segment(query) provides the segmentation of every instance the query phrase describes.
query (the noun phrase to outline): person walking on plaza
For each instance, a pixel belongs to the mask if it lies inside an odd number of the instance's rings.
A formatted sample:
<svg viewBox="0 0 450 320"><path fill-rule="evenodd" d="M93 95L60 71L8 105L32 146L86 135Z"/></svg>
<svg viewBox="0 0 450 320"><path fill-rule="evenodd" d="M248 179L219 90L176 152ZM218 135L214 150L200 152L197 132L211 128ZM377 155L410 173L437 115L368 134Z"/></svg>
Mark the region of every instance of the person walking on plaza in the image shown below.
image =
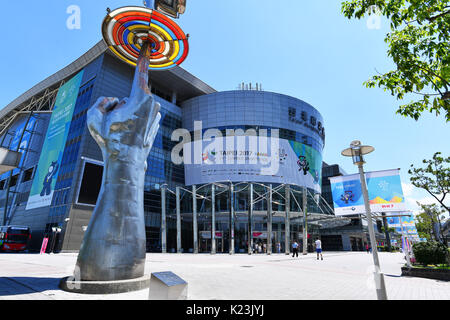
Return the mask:
<svg viewBox="0 0 450 320"><path fill-rule="evenodd" d="M317 260L319 260L319 253L322 261L323 260L322 251L322 247L321 240L318 238L317 237L315 243L317 255Z"/></svg>
<svg viewBox="0 0 450 320"><path fill-rule="evenodd" d="M366 251L369 255L370 251L369 246L367 242L365 248L366 246Z"/></svg>
<svg viewBox="0 0 450 320"><path fill-rule="evenodd" d="M276 245L277 253L280 253L281 251L281 243L279 242L278 241Z"/></svg>
<svg viewBox="0 0 450 320"><path fill-rule="evenodd" d="M293 256L291 257L295 257L294 256L298 257L298 244L295 240L292 245L293 251Z"/></svg>

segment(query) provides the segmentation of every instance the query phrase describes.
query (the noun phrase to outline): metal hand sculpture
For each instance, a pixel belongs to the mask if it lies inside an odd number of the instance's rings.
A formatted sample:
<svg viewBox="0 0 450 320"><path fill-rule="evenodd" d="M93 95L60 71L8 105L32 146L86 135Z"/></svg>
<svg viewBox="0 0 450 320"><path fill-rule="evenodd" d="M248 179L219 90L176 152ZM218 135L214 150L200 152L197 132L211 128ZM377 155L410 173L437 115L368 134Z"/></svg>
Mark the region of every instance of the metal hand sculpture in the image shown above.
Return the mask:
<svg viewBox="0 0 450 320"><path fill-rule="evenodd" d="M101 98L92 106L87 115L87 124L91 134L99 145L102 151L104 163L103 178L102 185L96 206L82 243L78 257L76 271L79 275L81 281L111 281L140 278L144 275L146 243L143 197L145 174L147 167L146 160L151 149L158 130L161 117L159 103L155 102L148 88L148 74L150 50L146 42L142 47L137 65L130 98L120 101L116 98Z"/></svg>

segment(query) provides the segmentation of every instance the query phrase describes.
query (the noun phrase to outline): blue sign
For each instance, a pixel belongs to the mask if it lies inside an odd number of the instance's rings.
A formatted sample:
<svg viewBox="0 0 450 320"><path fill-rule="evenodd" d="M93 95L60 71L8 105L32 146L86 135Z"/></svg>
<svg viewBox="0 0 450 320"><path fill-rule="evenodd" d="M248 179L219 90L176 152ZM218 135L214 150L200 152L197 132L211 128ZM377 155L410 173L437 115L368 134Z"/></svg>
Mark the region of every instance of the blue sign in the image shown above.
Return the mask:
<svg viewBox="0 0 450 320"><path fill-rule="evenodd" d="M36 122L35 118L31 117L29 121L25 132L23 132L25 127L26 121L25 121L18 126L15 131L14 137L13 137L9 147L9 150L21 152L22 156L18 168L13 170L12 175L20 174L20 169L23 165L25 158L26 150L30 141L31 136L31 132ZM7 172L0 176L0 180L3 180L9 178L10 172ZM20 142L20 147L19 145Z"/></svg>
<svg viewBox="0 0 450 320"><path fill-rule="evenodd" d="M392 212L405 211L406 207L404 198L398 169L392 170L373 172L369 172L365 174L367 186L370 207L372 212ZM335 211L335 215L348 215L366 213L359 173L358 174L335 177L330 178L331 187Z"/></svg>
<svg viewBox="0 0 450 320"><path fill-rule="evenodd" d="M59 90L57 95L55 104L47 131L45 140L42 148L38 166L36 170L26 208L26 210L47 206L51 204L55 187L61 164L67 138L69 131L78 94L84 71L82 71L63 85Z"/></svg>

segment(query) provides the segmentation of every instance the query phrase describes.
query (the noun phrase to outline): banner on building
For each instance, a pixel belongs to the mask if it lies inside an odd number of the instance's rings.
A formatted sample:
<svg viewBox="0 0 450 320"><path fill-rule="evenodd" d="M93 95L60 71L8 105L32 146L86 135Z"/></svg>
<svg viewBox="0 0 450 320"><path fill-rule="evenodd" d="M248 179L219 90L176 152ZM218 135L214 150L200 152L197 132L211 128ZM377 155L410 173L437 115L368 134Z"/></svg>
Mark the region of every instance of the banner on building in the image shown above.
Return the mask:
<svg viewBox="0 0 450 320"><path fill-rule="evenodd" d="M199 234L200 234L200 238L205 239L211 239L211 231L200 231ZM223 232L221 231L216 231L215 234L215 239L222 239L223 235Z"/></svg>
<svg viewBox="0 0 450 320"><path fill-rule="evenodd" d="M387 223L390 228L399 228L401 227L400 222L400 217L386 217Z"/></svg>
<svg viewBox="0 0 450 320"><path fill-rule="evenodd" d="M31 117L28 122L26 129L25 128L27 121L26 119L14 130L15 132L8 149L15 151L21 152L22 156L18 168L14 169L12 173L13 176L21 172L19 168L23 166L25 158L24 156L25 152L28 147L30 140L31 136L31 132L37 120L33 117ZM0 176L0 180L3 180L9 178L10 172L6 172Z"/></svg>
<svg viewBox="0 0 450 320"><path fill-rule="evenodd" d="M82 71L60 88L57 95L55 105L50 120L45 139L31 189L29 198L27 203L26 210L49 206L51 203L62 160L66 142L81 82L83 75Z"/></svg>
<svg viewBox="0 0 450 320"><path fill-rule="evenodd" d="M375 213L406 211L406 206L401 184L399 173L399 169L373 172L365 173L371 211ZM344 215L365 214L366 212L359 174L348 175L330 178L335 214L340 216Z"/></svg>
<svg viewBox="0 0 450 320"><path fill-rule="evenodd" d="M289 184L307 187L321 193L322 161L322 154L310 146L298 142L283 139L252 136L233 136L231 137L219 137L210 142L202 140L186 143L183 148L186 185L197 185L215 182L256 182Z"/></svg>

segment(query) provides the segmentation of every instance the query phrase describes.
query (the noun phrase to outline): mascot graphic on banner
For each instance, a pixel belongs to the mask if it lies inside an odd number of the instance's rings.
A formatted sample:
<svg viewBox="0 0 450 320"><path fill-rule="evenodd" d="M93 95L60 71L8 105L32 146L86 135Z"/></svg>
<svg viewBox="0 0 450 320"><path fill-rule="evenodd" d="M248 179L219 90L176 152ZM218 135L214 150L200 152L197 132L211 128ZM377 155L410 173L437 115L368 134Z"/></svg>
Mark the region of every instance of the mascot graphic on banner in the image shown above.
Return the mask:
<svg viewBox="0 0 450 320"><path fill-rule="evenodd" d="M52 185L53 178L56 174L58 170L59 166L57 162L52 162L50 166L49 167L48 172L44 179L43 184L43 188L40 194L41 198L42 197L45 195L50 195L51 191L51 183Z"/></svg>
<svg viewBox="0 0 450 320"><path fill-rule="evenodd" d="M305 156L300 156L298 161L297 162L298 166L300 167L299 171L301 171L303 170L304 175L308 175L307 174L310 169L308 161L307 161Z"/></svg>
<svg viewBox="0 0 450 320"><path fill-rule="evenodd" d="M353 201L354 196L352 191L344 191L346 192L342 195L341 196L341 200L345 202L347 205L351 200L353 203L354 199Z"/></svg>

